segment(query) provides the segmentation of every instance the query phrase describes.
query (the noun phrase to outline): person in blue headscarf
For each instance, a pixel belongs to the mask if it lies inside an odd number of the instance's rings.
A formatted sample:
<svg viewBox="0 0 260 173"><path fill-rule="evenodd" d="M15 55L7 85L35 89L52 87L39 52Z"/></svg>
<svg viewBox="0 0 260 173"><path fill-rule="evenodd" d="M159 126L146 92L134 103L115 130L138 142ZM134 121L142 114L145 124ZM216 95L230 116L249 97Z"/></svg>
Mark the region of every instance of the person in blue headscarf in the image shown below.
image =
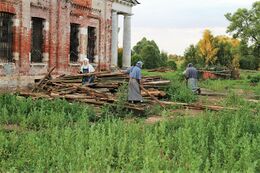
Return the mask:
<svg viewBox="0 0 260 173"><path fill-rule="evenodd" d="M130 80L129 78L128 93L128 101L134 103L139 102L143 102L143 98L141 94L141 90L140 88L142 76L141 71L143 63L140 61L138 61L135 66L133 66L127 71L129 74Z"/></svg>
<svg viewBox="0 0 260 173"><path fill-rule="evenodd" d="M191 89L193 93L200 94L200 92L201 92L199 87L198 86L198 72L196 68L192 66L194 65L191 63L189 63L186 69L183 73L184 74L187 81L187 84L190 89Z"/></svg>

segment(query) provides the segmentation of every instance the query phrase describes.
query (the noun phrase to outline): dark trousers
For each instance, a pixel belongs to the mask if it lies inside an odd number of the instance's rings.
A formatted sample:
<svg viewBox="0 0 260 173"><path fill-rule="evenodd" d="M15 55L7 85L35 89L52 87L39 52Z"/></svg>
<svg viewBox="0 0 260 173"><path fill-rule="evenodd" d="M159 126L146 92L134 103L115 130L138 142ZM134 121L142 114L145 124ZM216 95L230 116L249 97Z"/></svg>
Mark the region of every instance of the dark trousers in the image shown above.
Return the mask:
<svg viewBox="0 0 260 173"><path fill-rule="evenodd" d="M82 79L82 83L83 85L87 83L94 83L94 76L90 76L86 77L83 77Z"/></svg>

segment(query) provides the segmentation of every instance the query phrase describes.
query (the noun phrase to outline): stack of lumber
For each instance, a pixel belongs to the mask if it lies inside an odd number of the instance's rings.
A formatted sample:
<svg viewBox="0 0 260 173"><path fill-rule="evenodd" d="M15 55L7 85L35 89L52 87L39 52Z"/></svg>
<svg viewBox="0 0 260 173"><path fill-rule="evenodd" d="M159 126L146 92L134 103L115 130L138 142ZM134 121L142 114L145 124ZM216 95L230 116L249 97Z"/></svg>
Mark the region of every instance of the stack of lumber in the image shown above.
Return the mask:
<svg viewBox="0 0 260 173"><path fill-rule="evenodd" d="M101 72L89 74L66 75L62 75L55 78L51 77L51 72L56 68L54 67L36 84L32 91L28 92L19 92L20 96L29 97L36 99L42 98L52 100L57 98L64 99L71 101L75 101L95 105L93 106L99 107L106 104L110 104L114 107L118 101L117 94L119 87L126 83L128 83L129 79L128 75L121 72ZM143 83L142 94L145 99L145 103L133 104L126 102L124 106L126 108L134 111L143 112L148 109L152 104L158 104L165 108L165 106L179 106L184 108L200 110L207 110L218 111L226 109L231 110L237 110L233 108L227 108L219 106L202 105L194 104L183 103L162 101L158 99L166 97L166 93L162 90L170 84L170 81L161 79L159 76L150 76L148 77L143 77L142 81ZM95 82L91 84L82 85L82 77L89 76L91 75L95 76Z"/></svg>
<svg viewBox="0 0 260 173"><path fill-rule="evenodd" d="M89 74L66 75L62 75L55 78L51 77L51 73L54 69L53 67L35 86L32 92L20 92L20 96L31 97L36 99L39 98L53 99L58 98L65 99L71 101L77 101L95 105L100 106L106 104L111 104L117 101L117 92L120 86L121 86L129 81L129 78L127 74L120 72L101 72ZM171 82L168 80L164 80L157 76L152 76L148 77L143 77L143 84L144 90L142 90L142 96L148 101L144 104L137 104L137 105L126 103L126 108L141 111L145 109L145 104L150 104L152 99L155 97L158 98L164 98L167 94L162 90ZM82 85L82 77L91 75L95 77L95 82L90 84Z"/></svg>

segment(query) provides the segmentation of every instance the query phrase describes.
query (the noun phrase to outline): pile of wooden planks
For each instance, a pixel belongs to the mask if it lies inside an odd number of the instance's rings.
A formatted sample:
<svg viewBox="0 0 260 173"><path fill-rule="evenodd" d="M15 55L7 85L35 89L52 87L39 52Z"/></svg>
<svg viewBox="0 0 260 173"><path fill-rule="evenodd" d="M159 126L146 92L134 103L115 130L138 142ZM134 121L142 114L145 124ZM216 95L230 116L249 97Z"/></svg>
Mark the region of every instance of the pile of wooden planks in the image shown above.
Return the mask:
<svg viewBox="0 0 260 173"><path fill-rule="evenodd" d="M58 98L67 100L73 102L75 101L84 103L91 104L97 107L108 104L115 106L119 101L117 97L118 89L123 85L128 83L129 79L128 75L124 73L120 72L100 72L89 74L65 75L61 75L54 78L50 73L56 68L54 67L36 84L32 91L26 92L19 92L20 96L29 97L36 99L42 98L52 100ZM145 103L133 104L125 102L124 107L134 111L143 112L148 109L155 104L158 104L165 108L167 106L179 106L185 108L199 110L207 110L218 111L226 109L229 110L237 110L234 108L227 108L219 106L203 105L183 103L164 101L158 100L166 97L166 93L164 92L164 88L170 84L170 80L164 80L158 76L149 76L147 77L143 77L142 81L143 83L142 91L142 95L145 99ZM88 76L95 76L95 82L90 84L82 85L82 78Z"/></svg>
<svg viewBox="0 0 260 173"><path fill-rule="evenodd" d="M35 86L31 92L20 92L21 96L36 98L42 98L53 99L58 98L65 99L71 101L77 101L95 105L99 106L106 104L111 104L117 101L117 92L120 86L128 83L129 79L128 75L124 73L120 72L100 72L89 74L66 75L62 75L55 78L51 76L51 72L55 69L53 67L39 82L35 84ZM143 77L143 87L145 88L142 92L142 96L147 100L145 104L130 104L126 102L125 107L131 109L141 111L145 109L145 106L150 104L154 97L159 98L166 98L166 93L162 90L171 82L168 80L164 80L157 76ZM95 76L95 82L90 84L82 85L82 78L88 76Z"/></svg>

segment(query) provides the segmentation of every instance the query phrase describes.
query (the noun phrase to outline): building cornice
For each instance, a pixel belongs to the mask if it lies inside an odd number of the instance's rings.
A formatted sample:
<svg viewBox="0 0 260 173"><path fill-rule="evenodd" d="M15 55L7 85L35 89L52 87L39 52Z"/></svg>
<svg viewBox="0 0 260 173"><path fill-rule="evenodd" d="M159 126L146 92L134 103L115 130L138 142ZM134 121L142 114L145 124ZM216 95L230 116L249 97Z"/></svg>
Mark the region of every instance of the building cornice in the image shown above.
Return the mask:
<svg viewBox="0 0 260 173"><path fill-rule="evenodd" d="M86 11L90 11L94 12L101 13L101 10L99 9L97 9L85 6L74 3L71 3L73 8L78 9L80 9Z"/></svg>
<svg viewBox="0 0 260 173"><path fill-rule="evenodd" d="M138 4L141 4L136 0L115 0L113 1L124 5L130 6L134 6Z"/></svg>

